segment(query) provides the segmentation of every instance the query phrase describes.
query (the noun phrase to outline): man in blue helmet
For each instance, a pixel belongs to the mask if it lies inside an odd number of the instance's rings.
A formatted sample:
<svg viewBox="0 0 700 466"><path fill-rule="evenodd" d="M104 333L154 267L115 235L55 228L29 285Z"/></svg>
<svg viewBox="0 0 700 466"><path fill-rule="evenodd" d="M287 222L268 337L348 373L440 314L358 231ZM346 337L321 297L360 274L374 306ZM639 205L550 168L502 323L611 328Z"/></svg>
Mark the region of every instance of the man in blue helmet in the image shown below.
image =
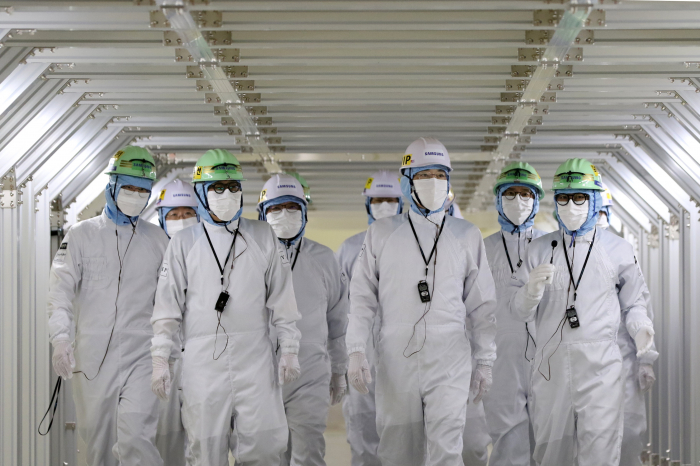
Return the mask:
<svg viewBox="0 0 700 466"><path fill-rule="evenodd" d="M375 221L369 228L354 269L350 295L351 309L347 340L350 362L348 376L350 382L360 393L367 393L366 384L372 380L366 356L366 346L378 313L380 325L375 352L376 376L377 427L380 439L378 453L383 465L423 465L427 456L429 465L462 465L462 440L470 388L477 403L491 385L491 365L496 358L495 337L495 291L480 232L477 227L466 221L445 215L444 208L448 193L451 167L447 150L435 138L420 138L409 146L402 160L402 192L411 202L410 212ZM467 319L471 321L477 367L472 370L471 343L465 331Z"/></svg>
<svg viewBox="0 0 700 466"><path fill-rule="evenodd" d="M77 374L73 381L73 393L76 409L78 433L86 443L87 462L91 465L163 465L154 443L158 418L158 400L150 390L149 381L151 366L148 348L152 333L150 322L159 271L168 240L162 230L155 225L138 219L147 204L156 175L153 157L146 149L130 145L118 151L110 161L107 172L111 178L105 190L106 206L102 215L78 223L69 230L52 264L48 302L49 330L53 348L53 366L58 375L65 379Z"/></svg>
<svg viewBox="0 0 700 466"><path fill-rule="evenodd" d="M375 383L367 383L368 394L360 394L352 385L348 389L348 393L343 402L343 412L346 425L347 439L351 449L351 466L382 466L377 454L379 442L376 425ZM403 202L398 173L389 171L379 171L372 174L367 181L363 191L369 226L376 220L400 214L403 208ZM342 243L336 254L342 270L348 280L351 280L353 267L359 254L367 231L363 231L349 238ZM374 334L367 341L366 353L371 375L374 379Z"/></svg>

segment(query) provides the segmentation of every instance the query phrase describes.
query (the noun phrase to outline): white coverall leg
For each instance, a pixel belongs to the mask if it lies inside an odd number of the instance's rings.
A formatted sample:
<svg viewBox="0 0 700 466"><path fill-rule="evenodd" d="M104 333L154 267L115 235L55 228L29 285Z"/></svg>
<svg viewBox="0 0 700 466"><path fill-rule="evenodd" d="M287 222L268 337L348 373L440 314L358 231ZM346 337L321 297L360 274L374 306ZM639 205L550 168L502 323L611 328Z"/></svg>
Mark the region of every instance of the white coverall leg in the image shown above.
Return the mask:
<svg viewBox="0 0 700 466"><path fill-rule="evenodd" d="M493 445L491 456L489 462L490 466L527 466L536 464L532 458L535 444L531 421L531 409L529 398L531 362L535 354L534 341L528 337L528 329L534 339L535 326L532 322L526 329L526 324L515 319L510 313L509 302L511 294L517 290L515 276L518 269L518 261L526 257L531 240L546 234L539 230L529 228L519 234L513 234L502 230L488 237L484 241L489 263L497 291L497 357L493 367L493 385L491 391L484 396L484 407ZM508 249L508 255L504 247L504 239Z"/></svg>
<svg viewBox="0 0 700 466"><path fill-rule="evenodd" d="M134 233L131 226L118 226L104 214L78 223L70 229L53 262L48 300L49 328L52 340L69 338L75 325L75 351L76 367L73 382L78 431L87 446L86 456L89 465L163 465L162 461L154 443L158 418L158 401L150 388L151 364L148 343L153 334L149 324L160 266L168 240L161 228L139 220ZM123 264L120 277L120 261L117 252L117 240ZM108 346L113 325L114 331Z"/></svg>
<svg viewBox="0 0 700 466"><path fill-rule="evenodd" d="M161 401L159 405L159 412L158 425L156 437L156 444L165 465L172 466L185 466L185 446L187 442L186 434L182 420L181 410L182 406L181 393L181 381L182 363L181 359L177 359L174 366L173 373L173 379L171 385L170 398L166 401Z"/></svg>
<svg viewBox="0 0 700 466"><path fill-rule="evenodd" d="M375 384L376 376L374 363L375 357L375 334L374 329L380 328L378 319L372 333L366 344L366 355L370 368L372 383L367 384L368 394L361 394L350 384L343 400L343 413L346 425L347 439L351 449L351 466L382 466L377 453L379 442L376 423ZM342 270L351 281L352 271L365 239L366 230L349 238L341 245L336 254Z"/></svg>
<svg viewBox="0 0 700 466"><path fill-rule="evenodd" d="M286 248L289 261L294 267L292 274L297 305L302 317L296 324L302 336L298 358L303 371L299 379L283 387L283 396L291 443L281 461L281 465L316 466L325 466L325 443L324 434L330 402L330 387L331 373L343 374L347 372L348 357L345 345L345 336L347 327L348 300L345 276L341 276L340 266L329 248L306 238L300 238L301 244L296 260L296 244Z"/></svg>
<svg viewBox="0 0 700 466"><path fill-rule="evenodd" d="M572 329L565 317L566 306L573 304L573 289L567 294L570 279L564 254L564 244L572 262L573 276L578 280L595 231L576 238L576 248L569 248L571 238L556 231L532 241L525 264L518 273L518 281L523 285L527 284L529 271L541 263L549 263L553 253L553 264L556 268L552 284L545 287L544 297L539 303L527 294L528 286L522 286L511 298L511 310L516 318L526 321L536 320L537 349L532 376L532 401L534 406L535 458L539 465L552 466L573 464L576 456L578 466L617 466L620 460L623 414L623 378L622 360L617 342L617 333L623 313L631 335L642 326L654 326L648 317L643 291L646 286L635 261L631 245L612 233L598 229L589 259L579 285L575 306L581 327ZM551 248L552 240L558 240L558 248Z"/></svg>
<svg viewBox="0 0 700 466"><path fill-rule="evenodd" d="M286 447L288 432L282 401L282 391L277 380L277 366L268 326L270 322L276 327L282 348L297 348L300 334L294 323L299 317L295 301L290 266L273 232L268 223L240 218L238 225L231 223L229 229L239 228L231 258L226 265L223 288L231 295L219 317L215 304L222 290L220 272L205 233L206 228L217 255L223 263L230 249L234 236L225 229L205 222L187 229L174 236L167 249L158 286L152 321L154 332L151 351L154 356L170 357L173 339L182 324L183 347L182 392L183 405L182 412L190 449L187 461L188 465L217 466L227 465L229 448L239 465L276 465Z"/></svg>
<svg viewBox="0 0 700 466"><path fill-rule="evenodd" d="M483 402L475 403L471 395L466 410L466 420L463 437L463 450L462 457L465 466L486 466L488 462L488 445L492 442L488 433L489 431L485 416Z"/></svg>
<svg viewBox="0 0 700 466"><path fill-rule="evenodd" d="M349 353L364 351L371 332L376 313L380 313L381 323L376 351L376 376L377 427L380 439L379 454L383 465L422 465L427 452L431 464L445 466L462 465L462 441L471 373L471 348L466 332L466 319L471 320L476 351L474 355L479 364L492 365L495 355L495 296L493 283L479 229L464 220L447 217L438 243L436 262L431 261L426 279L424 263L408 221L410 215L424 252L432 249L438 228L434 223L412 212L378 220L370 226L351 281L351 310L347 341ZM430 310L420 301L417 285L424 278L429 285L432 298ZM442 213L430 217L440 225Z"/></svg>

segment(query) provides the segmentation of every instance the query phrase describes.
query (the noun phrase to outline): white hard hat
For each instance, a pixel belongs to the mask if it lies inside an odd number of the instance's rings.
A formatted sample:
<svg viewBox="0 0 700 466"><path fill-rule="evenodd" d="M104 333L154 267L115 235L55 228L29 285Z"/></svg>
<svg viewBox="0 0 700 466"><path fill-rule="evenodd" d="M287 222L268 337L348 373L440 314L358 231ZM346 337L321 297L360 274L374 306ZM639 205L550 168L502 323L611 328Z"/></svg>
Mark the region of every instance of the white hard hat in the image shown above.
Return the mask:
<svg viewBox="0 0 700 466"><path fill-rule="evenodd" d="M605 184L604 182L603 185L604 190L601 194L602 198L602 206L604 207L613 205L612 195L610 191Z"/></svg>
<svg viewBox="0 0 700 466"><path fill-rule="evenodd" d="M307 203L303 188L298 180L294 176L283 174L275 174L265 183L261 192L258 203L258 206L267 201L284 196L293 196L299 198L300 202L307 206Z"/></svg>
<svg viewBox="0 0 700 466"><path fill-rule="evenodd" d="M363 196L371 198L375 197L384 198L401 198L402 194L401 191L399 178L396 172L383 170L374 173L368 178L363 191Z"/></svg>
<svg viewBox="0 0 700 466"><path fill-rule="evenodd" d="M156 204L156 208L173 207L171 208L182 207L192 207L196 209L198 204L194 189L192 185L178 178L177 178L165 186L161 191Z"/></svg>
<svg viewBox="0 0 700 466"><path fill-rule="evenodd" d="M435 138L427 137L425 138L421 137L409 145L402 159L401 171L410 168L418 168L438 164L447 167L448 172L452 170L448 152L444 145L440 141Z"/></svg>

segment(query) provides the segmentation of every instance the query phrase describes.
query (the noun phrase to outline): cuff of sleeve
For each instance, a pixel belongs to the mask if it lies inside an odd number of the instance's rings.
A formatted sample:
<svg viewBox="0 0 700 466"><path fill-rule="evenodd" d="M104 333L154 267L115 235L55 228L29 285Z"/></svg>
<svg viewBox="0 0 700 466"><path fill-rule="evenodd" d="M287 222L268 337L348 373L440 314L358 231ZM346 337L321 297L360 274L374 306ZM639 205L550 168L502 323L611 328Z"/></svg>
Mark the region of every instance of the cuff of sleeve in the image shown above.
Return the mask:
<svg viewBox="0 0 700 466"><path fill-rule="evenodd" d="M494 361L490 360L487 360L481 359L476 361L477 363L477 365L492 366L494 365Z"/></svg>
<svg viewBox="0 0 700 466"><path fill-rule="evenodd" d="M170 358L173 346L173 342L168 338L161 335L157 335L153 337L151 349L150 349L152 358L158 357L162 357L166 359L166 360Z"/></svg>
<svg viewBox="0 0 700 466"><path fill-rule="evenodd" d="M299 341L290 339L283 339L285 340L280 340L280 344L281 354L298 354L299 350Z"/></svg>
<svg viewBox="0 0 700 466"><path fill-rule="evenodd" d="M59 334L54 336L51 340L52 345L54 345L59 342L70 342L71 340L69 335L67 334Z"/></svg>
<svg viewBox="0 0 700 466"><path fill-rule="evenodd" d="M348 353L348 355L350 355L354 353L360 352L364 354L365 352L365 346L363 345L355 345L357 346L349 347L347 351Z"/></svg>
<svg viewBox="0 0 700 466"><path fill-rule="evenodd" d="M651 365L658 359L659 353L653 349L649 350L649 351L638 358L638 361L640 365L646 364Z"/></svg>

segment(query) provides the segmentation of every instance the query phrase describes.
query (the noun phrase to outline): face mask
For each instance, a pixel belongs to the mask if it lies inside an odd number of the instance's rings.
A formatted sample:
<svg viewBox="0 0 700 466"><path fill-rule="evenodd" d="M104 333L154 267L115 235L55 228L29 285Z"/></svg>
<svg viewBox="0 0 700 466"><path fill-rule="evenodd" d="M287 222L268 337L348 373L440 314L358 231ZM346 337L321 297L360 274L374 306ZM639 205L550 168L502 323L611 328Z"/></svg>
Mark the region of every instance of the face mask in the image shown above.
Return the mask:
<svg viewBox="0 0 700 466"><path fill-rule="evenodd" d="M241 207L241 202L242 190L232 194L229 190L225 190L223 193L219 194L213 191L207 191L207 197L210 209L214 214L214 215L222 221L227 222L232 219Z"/></svg>
<svg viewBox="0 0 700 466"><path fill-rule="evenodd" d="M514 225L519 226L523 224L528 219L532 212L534 204L534 199L532 198L523 199L520 195L518 195L512 200L502 197L501 201L503 213Z"/></svg>
<svg viewBox="0 0 700 466"><path fill-rule="evenodd" d="M271 225L278 238L283 239L289 239L295 237L299 232L302 226L302 211L290 212L284 208L281 212L271 212L266 215L267 222Z"/></svg>
<svg viewBox="0 0 700 466"><path fill-rule="evenodd" d="M433 178L432 179L414 180L413 182L417 196L420 198L420 204L424 207L431 211L435 211L439 209L444 205L448 192L448 185L447 180L441 180Z"/></svg>
<svg viewBox="0 0 700 466"><path fill-rule="evenodd" d="M598 222L597 220L596 226L604 229L607 229L609 225L607 214L601 212L599 215Z"/></svg>
<svg viewBox="0 0 700 466"><path fill-rule="evenodd" d="M564 206L558 206L558 215L561 221L569 231L575 231L579 229L588 218L589 202L587 199L582 206L577 205L571 200Z"/></svg>
<svg viewBox="0 0 700 466"><path fill-rule="evenodd" d="M120 211L127 216L132 217L138 216L143 210L147 204L150 193L140 193L135 191L131 191L121 188L118 193L116 203Z"/></svg>
<svg viewBox="0 0 700 466"><path fill-rule="evenodd" d="M192 218L173 220L166 220L166 225L167 233L171 238L178 232L182 230L198 223L197 217L190 217Z"/></svg>
<svg viewBox="0 0 700 466"><path fill-rule="evenodd" d="M383 202L380 204L370 204L370 210L372 217L376 220L392 216L397 215L398 209L398 203L394 202Z"/></svg>

